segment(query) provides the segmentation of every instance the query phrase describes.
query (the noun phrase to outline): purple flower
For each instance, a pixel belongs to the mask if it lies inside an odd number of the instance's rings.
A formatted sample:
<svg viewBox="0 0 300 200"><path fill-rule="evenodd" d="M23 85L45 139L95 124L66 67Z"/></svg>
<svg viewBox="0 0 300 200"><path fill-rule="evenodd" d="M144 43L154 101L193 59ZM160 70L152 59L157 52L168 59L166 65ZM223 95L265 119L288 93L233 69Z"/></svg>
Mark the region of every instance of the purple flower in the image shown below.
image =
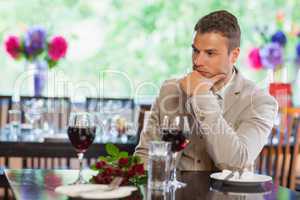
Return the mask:
<svg viewBox="0 0 300 200"><path fill-rule="evenodd" d="M277 31L276 33L272 35L271 40L273 42L275 42L281 45L282 47L285 46L285 45L287 41L287 39L285 35L282 31Z"/></svg>
<svg viewBox="0 0 300 200"><path fill-rule="evenodd" d="M282 64L283 62L283 51L281 46L277 43L268 43L267 45L263 47L260 51L260 53L262 64L265 67L263 68L271 69L275 69L276 67L277 66Z"/></svg>
<svg viewBox="0 0 300 200"><path fill-rule="evenodd" d="M296 46L296 56L299 57L300 57L300 42L298 42Z"/></svg>
<svg viewBox="0 0 300 200"><path fill-rule="evenodd" d="M30 56L29 57L38 55L38 54L42 52L42 51L46 46L46 31L41 27L35 26L28 30L29 31L25 34L24 43L24 44L26 55Z"/></svg>
<svg viewBox="0 0 300 200"><path fill-rule="evenodd" d="M300 65L300 42L298 42L296 46L296 50L295 48L296 52L296 64Z"/></svg>

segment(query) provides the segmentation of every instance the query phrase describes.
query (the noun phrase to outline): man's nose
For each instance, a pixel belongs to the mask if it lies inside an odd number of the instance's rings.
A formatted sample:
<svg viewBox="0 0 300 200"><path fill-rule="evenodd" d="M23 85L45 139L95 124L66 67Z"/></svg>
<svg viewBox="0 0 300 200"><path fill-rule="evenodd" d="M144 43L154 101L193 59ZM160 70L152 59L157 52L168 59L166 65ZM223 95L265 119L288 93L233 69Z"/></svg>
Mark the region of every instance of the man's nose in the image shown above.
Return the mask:
<svg viewBox="0 0 300 200"><path fill-rule="evenodd" d="M195 65L198 67L201 67L205 66L204 59L202 55L202 53L198 53L198 54L193 56L194 64Z"/></svg>

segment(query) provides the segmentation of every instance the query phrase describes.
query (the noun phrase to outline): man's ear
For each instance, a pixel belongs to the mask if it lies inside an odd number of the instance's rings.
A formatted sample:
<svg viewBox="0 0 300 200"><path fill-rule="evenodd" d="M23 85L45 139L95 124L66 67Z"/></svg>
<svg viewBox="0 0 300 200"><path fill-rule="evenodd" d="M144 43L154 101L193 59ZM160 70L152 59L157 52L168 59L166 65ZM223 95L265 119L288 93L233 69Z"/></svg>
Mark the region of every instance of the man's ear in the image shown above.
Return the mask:
<svg viewBox="0 0 300 200"><path fill-rule="evenodd" d="M238 47L234 49L230 52L230 61L233 65L234 64L236 63L240 53L240 48Z"/></svg>

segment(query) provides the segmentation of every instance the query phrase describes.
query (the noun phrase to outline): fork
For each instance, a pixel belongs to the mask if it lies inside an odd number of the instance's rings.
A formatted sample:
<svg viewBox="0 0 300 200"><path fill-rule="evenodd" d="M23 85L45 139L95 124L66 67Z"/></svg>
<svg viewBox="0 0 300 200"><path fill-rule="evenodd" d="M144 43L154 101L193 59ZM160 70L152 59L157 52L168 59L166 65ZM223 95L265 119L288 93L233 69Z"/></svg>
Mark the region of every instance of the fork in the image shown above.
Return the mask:
<svg viewBox="0 0 300 200"><path fill-rule="evenodd" d="M227 181L228 180L234 176L234 171L231 171L231 173L227 175L227 176L223 179Z"/></svg>
<svg viewBox="0 0 300 200"><path fill-rule="evenodd" d="M238 175L238 179L241 179L243 174L243 170L240 169L238 170L233 171L224 178L224 180L227 180L233 177L236 171L237 173L238 171L239 177Z"/></svg>
<svg viewBox="0 0 300 200"><path fill-rule="evenodd" d="M239 175L239 179L243 178L242 177L242 175L244 171L240 169L241 170L238 170Z"/></svg>

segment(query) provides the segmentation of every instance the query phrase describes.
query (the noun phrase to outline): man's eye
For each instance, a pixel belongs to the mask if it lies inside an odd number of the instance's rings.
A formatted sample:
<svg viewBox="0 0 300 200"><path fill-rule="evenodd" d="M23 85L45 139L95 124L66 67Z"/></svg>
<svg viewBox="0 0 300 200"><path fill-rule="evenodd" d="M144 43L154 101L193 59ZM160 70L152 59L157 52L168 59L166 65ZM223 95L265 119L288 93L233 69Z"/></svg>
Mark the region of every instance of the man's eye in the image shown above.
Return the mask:
<svg viewBox="0 0 300 200"><path fill-rule="evenodd" d="M208 55L211 56L212 56L216 54L213 52L207 52Z"/></svg>
<svg viewBox="0 0 300 200"><path fill-rule="evenodd" d="M199 53L199 51L198 50L193 48L193 53Z"/></svg>

